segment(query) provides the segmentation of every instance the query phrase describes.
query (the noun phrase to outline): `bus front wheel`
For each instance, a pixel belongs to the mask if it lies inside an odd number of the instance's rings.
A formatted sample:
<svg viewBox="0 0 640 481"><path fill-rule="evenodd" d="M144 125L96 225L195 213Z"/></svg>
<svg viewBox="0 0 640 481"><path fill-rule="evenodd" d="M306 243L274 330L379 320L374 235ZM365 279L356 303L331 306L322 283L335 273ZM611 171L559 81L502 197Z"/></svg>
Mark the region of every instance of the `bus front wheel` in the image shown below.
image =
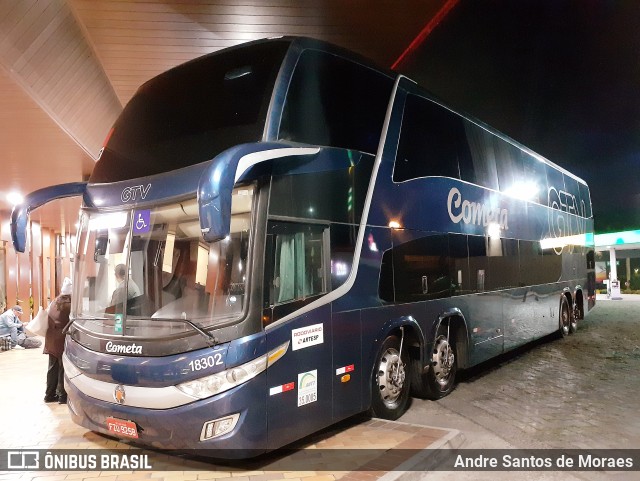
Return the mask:
<svg viewBox="0 0 640 481"><path fill-rule="evenodd" d="M398 418L406 411L409 399L410 383L410 363L406 345L400 353L400 340L397 336L393 335L386 338L382 345L375 364L372 381L372 405L371 409L373 416L385 419L394 420Z"/></svg>

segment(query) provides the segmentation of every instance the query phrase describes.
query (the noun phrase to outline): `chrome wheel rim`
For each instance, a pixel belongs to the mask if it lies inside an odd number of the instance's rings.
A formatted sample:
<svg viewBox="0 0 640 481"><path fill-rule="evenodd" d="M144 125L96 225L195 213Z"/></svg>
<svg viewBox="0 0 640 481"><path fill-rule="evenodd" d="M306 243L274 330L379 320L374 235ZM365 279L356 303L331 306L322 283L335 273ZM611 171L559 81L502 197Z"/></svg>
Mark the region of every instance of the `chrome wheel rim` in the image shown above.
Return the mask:
<svg viewBox="0 0 640 481"><path fill-rule="evenodd" d="M381 357L378 369L377 381L382 401L388 406L394 405L400 396L404 386L406 373L404 364L400 358L399 353L395 348L388 348Z"/></svg>
<svg viewBox="0 0 640 481"><path fill-rule="evenodd" d="M572 332L576 332L577 330L578 319L580 319L581 315L580 310L577 305L574 306L573 313L570 323L570 331Z"/></svg>
<svg viewBox="0 0 640 481"><path fill-rule="evenodd" d="M455 355L451 345L445 336L441 336L436 339L432 360L435 378L440 386L445 387L449 382L455 361Z"/></svg>
<svg viewBox="0 0 640 481"><path fill-rule="evenodd" d="M562 334L566 336L569 333L570 327L571 322L568 308L564 305L561 310L561 324Z"/></svg>

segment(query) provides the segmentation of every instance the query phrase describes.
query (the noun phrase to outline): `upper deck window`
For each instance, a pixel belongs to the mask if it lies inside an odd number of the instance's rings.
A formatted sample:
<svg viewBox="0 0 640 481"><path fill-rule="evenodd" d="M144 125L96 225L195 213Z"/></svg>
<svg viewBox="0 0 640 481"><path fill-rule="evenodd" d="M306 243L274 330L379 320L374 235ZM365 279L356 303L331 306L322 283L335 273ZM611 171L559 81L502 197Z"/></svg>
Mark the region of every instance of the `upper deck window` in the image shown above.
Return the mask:
<svg viewBox="0 0 640 481"><path fill-rule="evenodd" d="M268 108L276 77L289 44L285 41L273 41L261 44L256 44L202 57L168 71L143 85L127 105L115 124L112 134L92 175L91 182L113 182L166 172L209 160L224 150L238 144L259 141L262 137Z"/></svg>
<svg viewBox="0 0 640 481"><path fill-rule="evenodd" d="M393 84L393 79L381 73L362 65L331 54L314 50L307 50L302 53L292 78L284 108L279 138L302 143L351 149L369 153L376 153Z"/></svg>
<svg viewBox="0 0 640 481"><path fill-rule="evenodd" d="M402 127L393 175L393 181L400 182L422 177L435 176L459 178L471 168L471 160L462 118L429 100L415 95L408 95L404 111Z"/></svg>

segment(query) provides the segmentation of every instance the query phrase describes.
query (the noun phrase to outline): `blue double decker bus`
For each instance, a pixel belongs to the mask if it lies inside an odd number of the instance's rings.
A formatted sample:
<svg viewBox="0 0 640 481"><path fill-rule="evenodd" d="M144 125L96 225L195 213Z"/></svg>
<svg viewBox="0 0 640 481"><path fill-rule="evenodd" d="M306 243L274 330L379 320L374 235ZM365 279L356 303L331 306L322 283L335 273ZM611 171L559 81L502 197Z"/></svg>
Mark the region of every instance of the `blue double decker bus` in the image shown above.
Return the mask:
<svg viewBox="0 0 640 481"><path fill-rule="evenodd" d="M75 264L72 319L67 331L64 361L69 412L75 422L91 430L161 449L211 449L215 456L242 457L276 449L357 413L369 411L375 416L394 420L406 411L411 395L436 399L453 391L457 372L551 333L568 336L594 304L593 222L589 189L582 180L480 122L451 110L408 78L370 65L367 61L334 46L308 38L279 38L252 42L204 56L165 72L141 87L115 122L88 182L59 185L33 192L12 214L12 236L17 251L25 251L29 211L55 198L82 196Z"/></svg>

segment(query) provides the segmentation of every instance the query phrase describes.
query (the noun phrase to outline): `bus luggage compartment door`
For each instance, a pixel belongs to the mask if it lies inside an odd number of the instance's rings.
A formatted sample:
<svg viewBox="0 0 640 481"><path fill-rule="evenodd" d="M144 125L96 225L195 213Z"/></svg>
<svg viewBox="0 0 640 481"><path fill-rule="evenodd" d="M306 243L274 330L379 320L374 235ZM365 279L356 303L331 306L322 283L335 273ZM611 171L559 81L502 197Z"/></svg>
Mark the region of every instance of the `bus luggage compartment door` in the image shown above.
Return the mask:
<svg viewBox="0 0 640 481"><path fill-rule="evenodd" d="M333 348L333 421L336 422L362 411L362 394L365 387L363 383L368 381L369 368L365 369L362 363L361 310L341 313L334 313L332 318Z"/></svg>
<svg viewBox="0 0 640 481"><path fill-rule="evenodd" d="M502 353L504 348L503 321L503 301L500 292L492 292L490 293L477 294L473 303L469 303L467 310L470 323L471 335L473 347L471 357L472 364L476 364L496 356Z"/></svg>

